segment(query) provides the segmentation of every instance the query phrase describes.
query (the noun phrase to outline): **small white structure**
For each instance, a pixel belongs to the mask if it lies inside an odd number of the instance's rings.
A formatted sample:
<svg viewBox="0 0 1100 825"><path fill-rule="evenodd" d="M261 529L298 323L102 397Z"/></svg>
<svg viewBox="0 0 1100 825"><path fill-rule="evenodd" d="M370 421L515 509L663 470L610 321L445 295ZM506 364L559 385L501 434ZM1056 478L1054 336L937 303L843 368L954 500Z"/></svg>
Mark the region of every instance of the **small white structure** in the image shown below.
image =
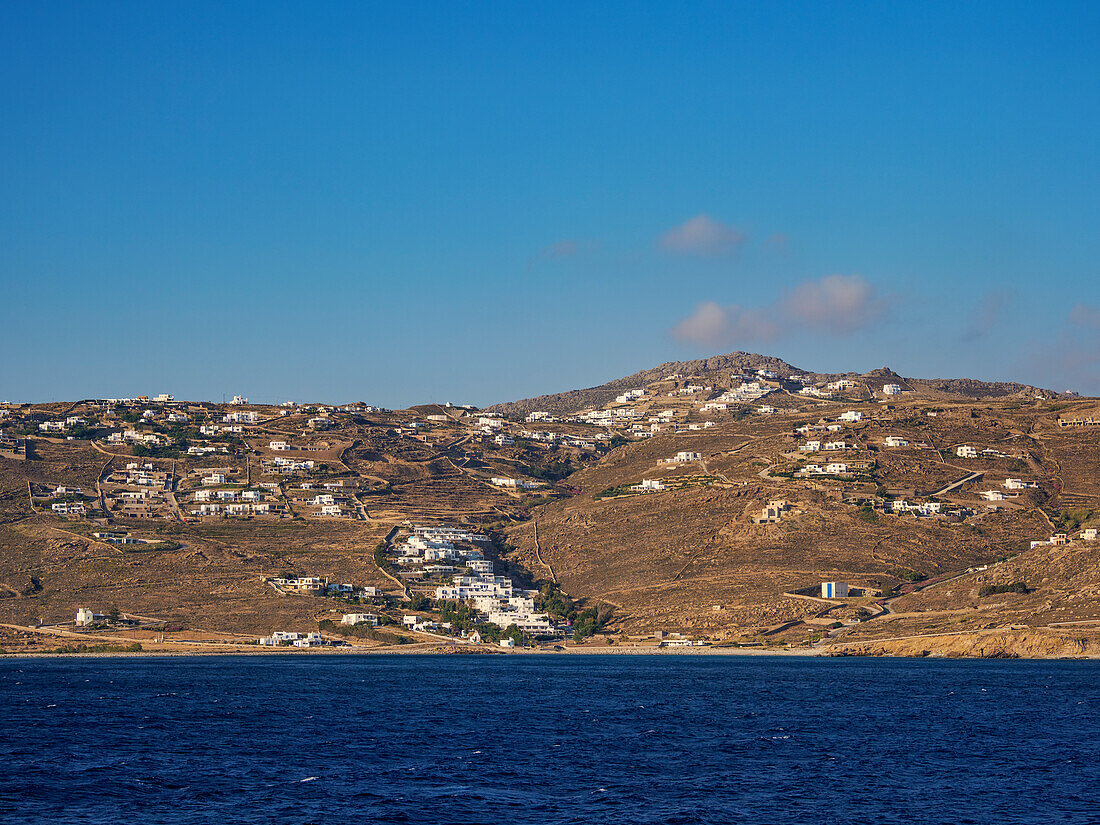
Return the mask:
<svg viewBox="0 0 1100 825"><path fill-rule="evenodd" d="M901 394L903 391L901 386L897 384L892 383L890 384L885 384L882 391L884 395L891 396Z"/></svg>
<svg viewBox="0 0 1100 825"><path fill-rule="evenodd" d="M348 625L369 624L373 627L378 625L378 618L375 614L363 613L355 613L353 614L344 614L341 620L341 624Z"/></svg>
<svg viewBox="0 0 1100 825"><path fill-rule="evenodd" d="M863 418L863 413L860 411L854 411L850 410L841 414L838 418L838 420L851 423L860 422Z"/></svg>
<svg viewBox="0 0 1100 825"><path fill-rule="evenodd" d="M84 608L79 608L76 615L76 625L84 627L89 626L95 622L95 614L90 609Z"/></svg>
<svg viewBox="0 0 1100 825"><path fill-rule="evenodd" d="M1081 532L1080 537L1083 540L1092 541L1098 538L1098 528L1087 528Z"/></svg>
<svg viewBox="0 0 1100 825"><path fill-rule="evenodd" d="M974 447L967 445L961 445L956 450L956 456L963 458L978 458L978 451Z"/></svg>
<svg viewBox="0 0 1100 825"><path fill-rule="evenodd" d="M273 451L286 451L291 449L288 442L279 440L280 441L269 441L269 449Z"/></svg>
<svg viewBox="0 0 1100 825"><path fill-rule="evenodd" d="M884 441L884 447L907 447L910 443L907 439L897 436L887 436Z"/></svg>
<svg viewBox="0 0 1100 825"><path fill-rule="evenodd" d="M848 583L831 581L832 582L822 582L821 587L821 593L823 598L846 598L849 594L849 587Z"/></svg>
<svg viewBox="0 0 1100 825"><path fill-rule="evenodd" d="M692 451L679 451L676 456L674 461L684 463L685 462L698 461L702 459L701 453Z"/></svg>
<svg viewBox="0 0 1100 825"><path fill-rule="evenodd" d="M501 647L511 649L515 647L515 643L514 639L510 638L500 639L499 644Z"/></svg>

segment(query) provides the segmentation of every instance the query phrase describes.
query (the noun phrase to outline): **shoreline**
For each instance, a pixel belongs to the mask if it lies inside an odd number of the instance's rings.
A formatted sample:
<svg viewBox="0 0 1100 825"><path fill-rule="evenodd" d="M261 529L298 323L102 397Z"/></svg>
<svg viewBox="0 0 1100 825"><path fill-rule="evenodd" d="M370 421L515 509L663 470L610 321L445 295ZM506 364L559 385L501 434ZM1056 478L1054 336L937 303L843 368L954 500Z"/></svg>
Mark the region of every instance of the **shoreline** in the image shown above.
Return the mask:
<svg viewBox="0 0 1100 825"><path fill-rule="evenodd" d="M47 659L51 660L119 658L254 657L284 656L313 657L403 656L523 656L527 657L562 656L661 656L684 657L776 657L800 659L903 659L1033 661L1100 661L1100 655L1000 656L975 656L932 653L925 655L908 655L900 653L855 653L825 650L768 650L737 648L659 649L653 647L549 650L527 649L454 649L435 647L426 649L405 650L397 648L343 650L291 649L259 650L237 649L164 650L58 653L41 652L0 654L0 662L7 660Z"/></svg>

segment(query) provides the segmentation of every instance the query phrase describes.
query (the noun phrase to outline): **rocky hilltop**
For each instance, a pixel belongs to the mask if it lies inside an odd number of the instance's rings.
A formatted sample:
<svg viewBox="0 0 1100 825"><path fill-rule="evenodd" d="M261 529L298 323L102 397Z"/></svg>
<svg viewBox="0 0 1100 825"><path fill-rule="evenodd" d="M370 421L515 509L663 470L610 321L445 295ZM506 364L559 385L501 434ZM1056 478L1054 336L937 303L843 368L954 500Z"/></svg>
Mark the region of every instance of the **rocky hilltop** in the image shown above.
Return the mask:
<svg viewBox="0 0 1100 825"><path fill-rule="evenodd" d="M1054 397L1058 393L1024 384L1011 382L991 382L972 379L923 379L905 378L886 367L864 373L824 373L798 368L776 357L738 351L702 359L667 362L594 387L578 389L496 404L488 409L508 415L519 415L541 410L556 413L570 413L590 407L604 405L626 390L655 383L674 375L690 378L707 379L727 372L753 374L760 370L767 370L784 377L795 375L807 376L818 382L830 382L842 379L862 380L879 387L886 383L898 383L905 389L920 389L931 395L976 399L1035 396Z"/></svg>

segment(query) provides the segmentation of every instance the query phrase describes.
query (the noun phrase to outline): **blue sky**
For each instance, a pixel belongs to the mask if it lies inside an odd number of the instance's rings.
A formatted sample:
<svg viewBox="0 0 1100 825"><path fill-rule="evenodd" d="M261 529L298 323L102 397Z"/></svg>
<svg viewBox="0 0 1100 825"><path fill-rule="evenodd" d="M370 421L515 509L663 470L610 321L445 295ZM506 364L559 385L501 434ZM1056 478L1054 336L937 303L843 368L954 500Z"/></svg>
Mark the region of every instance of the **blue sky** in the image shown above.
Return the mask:
<svg viewBox="0 0 1100 825"><path fill-rule="evenodd" d="M0 399L36 400L165 392L192 399L242 393L255 400L362 400L397 407L431 400L484 403L595 384L661 362L741 349L775 354L809 370L862 371L886 365L908 375L1018 380L1100 394L1099 232L1100 8L1093 4L388 3L74 4L0 4Z"/></svg>

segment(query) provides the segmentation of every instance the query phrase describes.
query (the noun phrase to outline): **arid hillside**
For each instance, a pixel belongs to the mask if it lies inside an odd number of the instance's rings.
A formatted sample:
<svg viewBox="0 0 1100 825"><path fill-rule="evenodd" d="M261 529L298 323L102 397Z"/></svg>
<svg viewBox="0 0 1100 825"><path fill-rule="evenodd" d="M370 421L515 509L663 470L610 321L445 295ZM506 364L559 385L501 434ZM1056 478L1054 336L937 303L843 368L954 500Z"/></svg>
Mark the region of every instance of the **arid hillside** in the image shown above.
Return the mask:
<svg viewBox="0 0 1100 825"><path fill-rule="evenodd" d="M567 400L557 395L492 411L431 405L396 412L363 405L292 407L130 400L6 406L0 423L0 622L26 650L68 637L78 608L124 617L169 643L244 642L275 629L313 630L359 603L399 626L412 609L434 631L409 633L406 643L443 644L459 629L439 630L447 606L436 593L470 569L440 561L402 569L393 549L419 526L453 527L490 537L482 547L488 568L533 597L533 611L555 609L560 634L584 620L597 640L656 645L662 635L728 645L814 648L824 652L943 653L962 655L1088 654L1100 624L1100 495L1100 403L1023 386L905 379L885 369L864 376L810 374L765 356L737 353L701 361L665 364ZM287 589L279 580L323 581L327 591ZM845 591L823 598L822 582L838 582ZM383 646L399 638L388 630L368 642Z"/></svg>

